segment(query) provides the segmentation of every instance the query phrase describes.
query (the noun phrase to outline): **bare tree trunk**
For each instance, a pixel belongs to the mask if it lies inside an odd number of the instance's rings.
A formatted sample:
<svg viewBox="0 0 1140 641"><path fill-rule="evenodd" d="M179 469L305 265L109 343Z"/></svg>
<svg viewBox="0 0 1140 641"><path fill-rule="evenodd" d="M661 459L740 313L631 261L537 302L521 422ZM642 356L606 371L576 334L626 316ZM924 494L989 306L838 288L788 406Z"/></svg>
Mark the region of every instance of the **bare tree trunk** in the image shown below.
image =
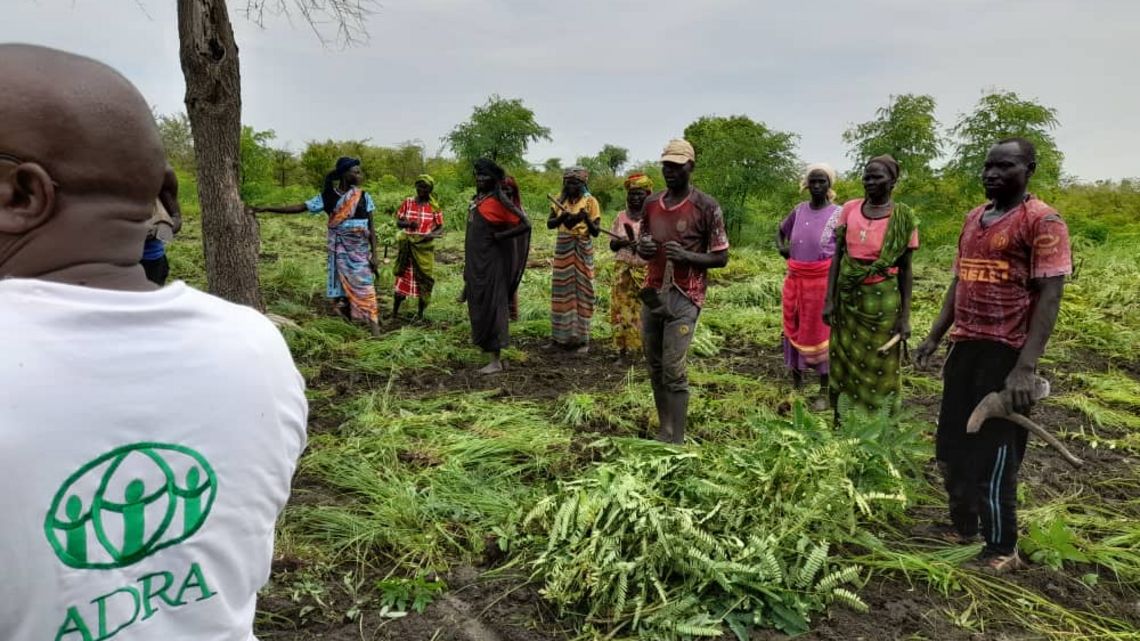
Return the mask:
<svg viewBox="0 0 1140 641"><path fill-rule="evenodd" d="M230 301L263 310L258 275L259 235L255 219L245 214L239 191L240 173L241 97L238 52L225 0L177 0L181 62L186 84L185 102L191 125L197 162L198 193L202 216L202 232L209 291Z"/></svg>

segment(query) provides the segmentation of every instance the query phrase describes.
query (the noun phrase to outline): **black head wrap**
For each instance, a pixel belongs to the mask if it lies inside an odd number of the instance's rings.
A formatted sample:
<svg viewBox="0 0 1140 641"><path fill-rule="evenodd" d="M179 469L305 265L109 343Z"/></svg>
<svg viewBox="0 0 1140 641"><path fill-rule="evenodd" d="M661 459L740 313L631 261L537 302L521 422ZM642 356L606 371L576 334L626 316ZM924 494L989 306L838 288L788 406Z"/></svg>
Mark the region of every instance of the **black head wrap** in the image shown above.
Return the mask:
<svg viewBox="0 0 1140 641"><path fill-rule="evenodd" d="M492 160L488 158L480 158L474 162L474 169L475 173L482 173L494 177L499 184L505 179L506 175L505 170Z"/></svg>
<svg viewBox="0 0 1140 641"><path fill-rule="evenodd" d="M342 177L346 173L352 168L361 165L361 160L356 158L348 157L341 157L336 161L335 170L338 178Z"/></svg>
<svg viewBox="0 0 1140 641"><path fill-rule="evenodd" d="M343 178L344 174L354 167L361 165L360 159L349 157L340 157L336 162L334 170L326 174L322 194L323 210L330 215L334 212L336 205L339 201L340 196L336 191L335 186L336 182Z"/></svg>
<svg viewBox="0 0 1140 641"><path fill-rule="evenodd" d="M898 162L889 154L882 155L873 157L867 161L866 166L877 163L884 167L893 180L897 180L900 173L900 167Z"/></svg>

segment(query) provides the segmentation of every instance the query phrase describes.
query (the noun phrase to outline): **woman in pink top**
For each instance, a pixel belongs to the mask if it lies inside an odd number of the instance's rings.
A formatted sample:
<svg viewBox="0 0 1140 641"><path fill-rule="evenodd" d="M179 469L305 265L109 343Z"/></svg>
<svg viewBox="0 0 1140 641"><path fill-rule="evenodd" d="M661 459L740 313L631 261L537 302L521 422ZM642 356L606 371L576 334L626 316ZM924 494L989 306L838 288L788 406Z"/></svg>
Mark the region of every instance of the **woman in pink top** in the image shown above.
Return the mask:
<svg viewBox="0 0 1140 641"><path fill-rule="evenodd" d="M641 328L641 302L638 295L645 282L647 261L636 254L634 247L636 243L636 231L640 226L645 200L653 192L653 181L643 173L632 173L625 179L624 184L627 194L627 209L620 212L613 222L611 233L630 240L611 239L610 248L616 253L613 281L610 298L610 317L614 344L619 352L619 359L623 360L629 355L636 355L642 351Z"/></svg>
<svg viewBox="0 0 1140 641"><path fill-rule="evenodd" d="M918 247L917 220L910 207L893 201L891 195L899 174L899 165L891 156L878 156L867 162L862 176L866 198L850 201L843 206L836 229L837 248L829 274L828 298L824 308L824 319L832 328L829 353L831 397L839 419L841 397L844 409L852 404L873 413L885 407L892 412L899 408L901 392L900 370L903 346L910 333L909 316L912 288L911 252Z"/></svg>

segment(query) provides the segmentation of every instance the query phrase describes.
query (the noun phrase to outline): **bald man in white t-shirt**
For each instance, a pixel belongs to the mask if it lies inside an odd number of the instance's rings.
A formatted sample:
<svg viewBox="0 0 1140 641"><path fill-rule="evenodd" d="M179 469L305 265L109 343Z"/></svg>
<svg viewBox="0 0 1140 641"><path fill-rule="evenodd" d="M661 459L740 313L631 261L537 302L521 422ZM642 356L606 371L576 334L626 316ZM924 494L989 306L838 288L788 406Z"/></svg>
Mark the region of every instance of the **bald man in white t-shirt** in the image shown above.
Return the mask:
<svg viewBox="0 0 1140 641"><path fill-rule="evenodd" d="M302 380L279 333L263 315L175 283L162 289L147 279L138 257L163 179L164 153L147 102L125 78L99 62L53 50L23 45L0 45L0 239L0 474L0 639L7 641L183 640L250 641L258 588L269 578L275 521L287 499L296 462L305 444L306 404Z"/></svg>

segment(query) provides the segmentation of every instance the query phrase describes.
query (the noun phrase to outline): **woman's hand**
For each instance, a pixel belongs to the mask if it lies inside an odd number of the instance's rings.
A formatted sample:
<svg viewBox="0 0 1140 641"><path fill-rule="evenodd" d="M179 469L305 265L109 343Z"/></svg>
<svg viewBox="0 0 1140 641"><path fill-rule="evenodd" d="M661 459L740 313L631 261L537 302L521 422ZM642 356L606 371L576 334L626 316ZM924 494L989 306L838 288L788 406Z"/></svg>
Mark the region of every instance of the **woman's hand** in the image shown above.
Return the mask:
<svg viewBox="0 0 1140 641"><path fill-rule="evenodd" d="M832 324L834 309L833 301L829 299L825 303L822 312L822 319L825 325L831 326Z"/></svg>
<svg viewBox="0 0 1140 641"><path fill-rule="evenodd" d="M908 317L900 316L896 322L892 330L892 334L896 334L900 336L900 341L905 341L911 336L911 330Z"/></svg>

